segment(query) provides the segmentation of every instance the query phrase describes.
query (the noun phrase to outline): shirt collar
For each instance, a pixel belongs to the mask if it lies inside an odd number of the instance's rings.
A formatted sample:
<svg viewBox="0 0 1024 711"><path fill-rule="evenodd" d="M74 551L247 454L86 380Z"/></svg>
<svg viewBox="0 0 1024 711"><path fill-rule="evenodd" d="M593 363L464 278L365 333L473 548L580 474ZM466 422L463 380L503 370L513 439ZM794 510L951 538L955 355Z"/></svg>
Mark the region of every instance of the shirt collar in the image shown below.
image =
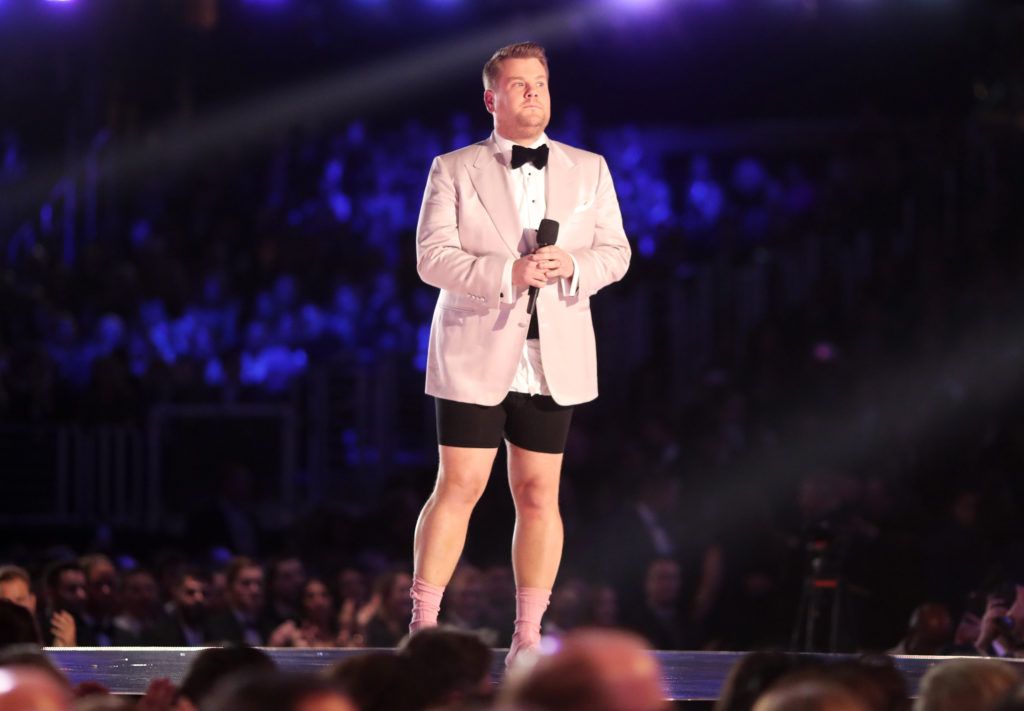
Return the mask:
<svg viewBox="0 0 1024 711"><path fill-rule="evenodd" d="M505 161L505 165L510 165L511 161L512 148L514 142L504 137L494 130L492 134L493 139L504 157ZM548 138L543 131L539 138L532 144L526 148L537 148L542 145L548 143Z"/></svg>

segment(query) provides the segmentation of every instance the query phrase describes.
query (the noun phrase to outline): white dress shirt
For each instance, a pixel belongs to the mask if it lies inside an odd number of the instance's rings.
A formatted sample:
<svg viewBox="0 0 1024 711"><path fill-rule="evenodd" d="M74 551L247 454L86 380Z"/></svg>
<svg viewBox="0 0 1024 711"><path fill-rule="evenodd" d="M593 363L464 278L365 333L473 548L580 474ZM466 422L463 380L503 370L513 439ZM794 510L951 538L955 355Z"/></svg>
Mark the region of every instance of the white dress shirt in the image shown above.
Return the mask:
<svg viewBox="0 0 1024 711"><path fill-rule="evenodd" d="M511 170L513 196L523 228L524 243L528 246L528 253L532 253L537 247L536 237L537 229L546 212L546 170L537 168L531 162ZM511 392L550 396L544 373L540 350L539 339L528 339L524 344L522 355L510 388ZM504 303L514 303L526 287L512 287L512 270L515 259L509 258L504 268L501 292ZM577 294L579 269L575 259L570 256L575 264L572 279L561 278L561 288L566 295L571 296ZM513 142L494 131L494 140L504 155L506 165L510 166ZM544 133L529 148L536 148L549 142Z"/></svg>

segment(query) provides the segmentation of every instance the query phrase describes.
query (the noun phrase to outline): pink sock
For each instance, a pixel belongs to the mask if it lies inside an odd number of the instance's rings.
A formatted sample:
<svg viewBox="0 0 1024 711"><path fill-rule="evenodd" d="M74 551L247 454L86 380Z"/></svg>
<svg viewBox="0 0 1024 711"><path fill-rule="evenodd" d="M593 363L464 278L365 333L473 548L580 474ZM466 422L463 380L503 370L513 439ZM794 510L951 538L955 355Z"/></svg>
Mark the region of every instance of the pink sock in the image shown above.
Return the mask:
<svg viewBox="0 0 1024 711"><path fill-rule="evenodd" d="M433 585L414 575L410 593L413 603L412 615L409 629L411 634L421 629L437 626L441 600L446 586Z"/></svg>
<svg viewBox="0 0 1024 711"><path fill-rule="evenodd" d="M517 586L516 591L516 616L513 640L513 648L528 648L536 646L540 642L541 632L541 619L549 604L551 590L546 589Z"/></svg>

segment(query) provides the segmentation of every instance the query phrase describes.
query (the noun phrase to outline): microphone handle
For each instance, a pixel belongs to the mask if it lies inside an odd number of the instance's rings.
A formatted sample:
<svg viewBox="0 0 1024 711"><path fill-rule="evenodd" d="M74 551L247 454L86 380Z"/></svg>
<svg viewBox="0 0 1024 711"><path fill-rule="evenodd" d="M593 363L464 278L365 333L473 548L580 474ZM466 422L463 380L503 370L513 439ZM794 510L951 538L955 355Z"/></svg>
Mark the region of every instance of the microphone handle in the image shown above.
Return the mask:
<svg viewBox="0 0 1024 711"><path fill-rule="evenodd" d="M535 286L531 286L529 289L529 298L527 308L527 313L532 315L534 310L535 304L539 289Z"/></svg>

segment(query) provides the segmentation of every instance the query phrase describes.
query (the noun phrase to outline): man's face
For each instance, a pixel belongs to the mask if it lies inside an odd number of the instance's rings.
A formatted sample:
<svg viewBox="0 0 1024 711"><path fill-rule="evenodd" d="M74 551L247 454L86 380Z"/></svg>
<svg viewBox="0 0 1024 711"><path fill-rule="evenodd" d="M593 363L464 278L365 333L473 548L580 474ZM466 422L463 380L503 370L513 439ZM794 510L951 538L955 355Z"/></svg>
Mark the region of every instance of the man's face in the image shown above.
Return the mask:
<svg viewBox="0 0 1024 711"><path fill-rule="evenodd" d="M54 603L57 608L77 613L82 612L86 599L86 581L84 572L79 570L65 570L60 575L54 595Z"/></svg>
<svg viewBox="0 0 1024 711"><path fill-rule="evenodd" d="M36 599L29 586L25 581L19 578L14 578L0 583L0 599L8 600L17 604L27 609L34 615L36 612Z"/></svg>
<svg viewBox="0 0 1024 711"><path fill-rule="evenodd" d="M195 624L203 618L206 608L206 587L203 581L188 575L174 591L174 599L175 607L188 624Z"/></svg>
<svg viewBox="0 0 1024 711"><path fill-rule="evenodd" d="M276 573L271 594L275 598L292 603L296 602L302 593L302 588L306 580L305 570L302 561L295 559L287 559L279 562L276 567Z"/></svg>
<svg viewBox="0 0 1024 711"><path fill-rule="evenodd" d="M499 64L499 74L493 86L484 92L485 107L494 117L496 131L512 141L534 139L544 131L550 120L550 97L548 89L547 72L543 64L536 58L506 59Z"/></svg>
<svg viewBox="0 0 1024 711"><path fill-rule="evenodd" d="M154 616L159 609L159 593L156 581L149 573L138 572L126 577L123 594L123 602L126 610L141 617Z"/></svg>
<svg viewBox="0 0 1024 711"><path fill-rule="evenodd" d="M95 613L101 615L109 615L114 613L118 605L117 595L118 591L118 579L117 572L111 563L105 561L98 561L91 565L88 572L87 587L87 592L89 607Z"/></svg>
<svg viewBox="0 0 1024 711"><path fill-rule="evenodd" d="M263 573L261 568L254 566L242 569L232 584L229 590L232 606L247 614L254 614L258 613L263 604Z"/></svg>

